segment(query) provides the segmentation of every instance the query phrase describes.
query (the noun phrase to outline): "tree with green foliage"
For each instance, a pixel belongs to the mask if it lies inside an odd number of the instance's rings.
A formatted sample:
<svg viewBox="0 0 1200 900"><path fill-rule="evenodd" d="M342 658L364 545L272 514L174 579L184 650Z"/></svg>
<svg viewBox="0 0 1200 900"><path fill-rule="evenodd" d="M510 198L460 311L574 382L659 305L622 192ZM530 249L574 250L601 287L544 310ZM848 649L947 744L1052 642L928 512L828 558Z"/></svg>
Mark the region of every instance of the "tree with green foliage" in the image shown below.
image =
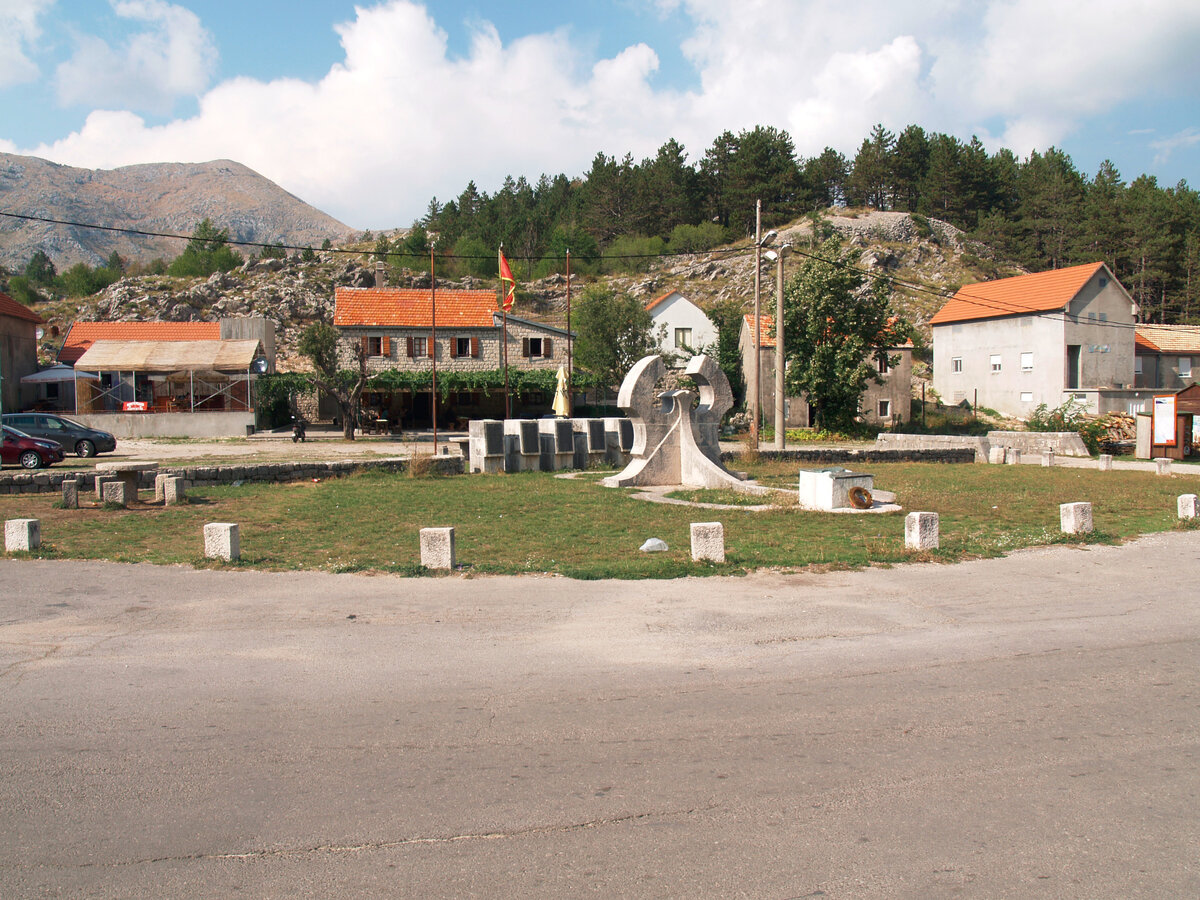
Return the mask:
<svg viewBox="0 0 1200 900"><path fill-rule="evenodd" d="M710 345L706 351L709 355L713 355L728 381L737 406L744 404L746 386L743 374L741 354L739 346L740 331L745 314L745 309L742 303L732 298L728 298L710 307L706 313L717 329L718 339L715 347Z"/></svg>
<svg viewBox="0 0 1200 900"><path fill-rule="evenodd" d="M852 428L858 414L861 395L870 382L882 383L878 368L878 356L909 339L909 325L892 315L889 303L890 287L885 279L870 279L856 267L857 253L830 240L814 255L806 258L785 288L784 301L786 384L790 396L806 396L821 429L844 432Z"/></svg>
<svg viewBox="0 0 1200 900"><path fill-rule="evenodd" d="M243 258L228 246L229 236L228 228L219 229L206 217L195 228L189 241L182 254L171 263L167 273L176 277L206 277L218 271L227 272L242 264Z"/></svg>
<svg viewBox="0 0 1200 900"><path fill-rule="evenodd" d="M286 259L286 250L281 240L280 241L275 244L263 247L260 255L262 259Z"/></svg>
<svg viewBox="0 0 1200 900"><path fill-rule="evenodd" d="M301 333L297 347L298 351L311 362L314 368L313 382L335 400L338 406L345 439L354 441L354 431L358 418L362 394L368 378L365 353L360 345L354 344L353 351L356 367L355 371L340 369L339 350L340 332L334 326L323 323L313 323Z"/></svg>
<svg viewBox="0 0 1200 900"><path fill-rule="evenodd" d="M39 249L31 257L24 269L23 274L33 285L46 288L53 287L58 273L53 262L45 252Z"/></svg>
<svg viewBox="0 0 1200 900"><path fill-rule="evenodd" d="M643 304L631 296L616 294L611 288L593 285L585 289L573 313L572 325L578 335L574 345L574 361L581 368L593 374L604 384L618 387L625 375L639 359L653 352L657 345L653 335L653 319Z"/></svg>

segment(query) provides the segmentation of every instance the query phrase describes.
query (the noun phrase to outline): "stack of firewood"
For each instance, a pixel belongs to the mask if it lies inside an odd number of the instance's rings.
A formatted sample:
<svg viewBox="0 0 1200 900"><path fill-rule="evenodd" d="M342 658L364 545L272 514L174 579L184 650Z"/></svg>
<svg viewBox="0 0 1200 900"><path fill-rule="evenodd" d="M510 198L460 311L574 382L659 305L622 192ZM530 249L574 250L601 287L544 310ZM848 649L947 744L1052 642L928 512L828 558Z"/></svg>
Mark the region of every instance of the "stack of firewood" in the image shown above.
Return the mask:
<svg viewBox="0 0 1200 900"><path fill-rule="evenodd" d="M1098 421L1105 427L1106 433L1103 439L1112 442L1136 441L1136 420L1134 416L1126 413L1113 412L1100 417Z"/></svg>

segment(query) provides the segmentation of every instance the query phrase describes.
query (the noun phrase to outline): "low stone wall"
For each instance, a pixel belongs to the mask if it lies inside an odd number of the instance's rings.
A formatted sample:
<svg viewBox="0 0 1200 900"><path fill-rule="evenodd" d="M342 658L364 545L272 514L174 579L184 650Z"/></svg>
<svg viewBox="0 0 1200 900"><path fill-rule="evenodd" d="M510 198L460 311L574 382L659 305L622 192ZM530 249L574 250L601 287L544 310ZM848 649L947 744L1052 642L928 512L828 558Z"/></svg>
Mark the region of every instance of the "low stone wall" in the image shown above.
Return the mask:
<svg viewBox="0 0 1200 900"><path fill-rule="evenodd" d="M804 464L882 463L888 462L969 463L976 461L976 453L972 448L914 449L797 448L780 450L760 449L758 455L763 459L793 461ZM722 462L737 463L743 451L726 451L721 454Z"/></svg>
<svg viewBox="0 0 1200 900"><path fill-rule="evenodd" d="M358 471L375 470L402 472L407 470L410 460L401 458L377 460L343 460L339 461L266 463L222 466L162 466L155 472L141 473L138 487L143 490L153 490L156 473L182 476L185 489L238 482L287 482L345 476ZM60 492L63 479L77 479L80 491L94 491L96 471L55 470L7 471L0 473L0 494ZM431 458L431 466L441 474L463 474L465 466L463 457L446 455Z"/></svg>
<svg viewBox="0 0 1200 900"><path fill-rule="evenodd" d="M988 438L964 435L901 434L897 433L880 433L876 439L876 450L913 451L933 451L970 450L974 455L974 461L987 463L991 444Z"/></svg>
<svg viewBox="0 0 1200 900"><path fill-rule="evenodd" d="M1091 456L1078 432L1055 433L1045 432L990 431L987 436L991 446L1018 449L1024 453L1037 454L1051 449L1056 455L1087 458Z"/></svg>
<svg viewBox="0 0 1200 900"><path fill-rule="evenodd" d="M255 425L255 413L251 411L199 411L172 413L113 413L69 414L69 417L89 427L110 432L119 440L124 439L171 437L207 438L222 437L245 437Z"/></svg>

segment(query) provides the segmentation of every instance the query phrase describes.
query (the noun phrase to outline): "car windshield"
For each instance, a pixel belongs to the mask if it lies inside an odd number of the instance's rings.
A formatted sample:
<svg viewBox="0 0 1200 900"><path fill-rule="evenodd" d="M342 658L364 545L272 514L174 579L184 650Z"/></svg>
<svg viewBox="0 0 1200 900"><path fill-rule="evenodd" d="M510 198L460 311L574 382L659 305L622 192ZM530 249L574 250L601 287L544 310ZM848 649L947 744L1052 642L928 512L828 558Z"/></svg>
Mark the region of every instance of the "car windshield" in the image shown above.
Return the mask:
<svg viewBox="0 0 1200 900"><path fill-rule="evenodd" d="M66 417L59 416L55 417L48 417L48 422L53 425L61 424L67 427L83 430L91 430L89 427Z"/></svg>

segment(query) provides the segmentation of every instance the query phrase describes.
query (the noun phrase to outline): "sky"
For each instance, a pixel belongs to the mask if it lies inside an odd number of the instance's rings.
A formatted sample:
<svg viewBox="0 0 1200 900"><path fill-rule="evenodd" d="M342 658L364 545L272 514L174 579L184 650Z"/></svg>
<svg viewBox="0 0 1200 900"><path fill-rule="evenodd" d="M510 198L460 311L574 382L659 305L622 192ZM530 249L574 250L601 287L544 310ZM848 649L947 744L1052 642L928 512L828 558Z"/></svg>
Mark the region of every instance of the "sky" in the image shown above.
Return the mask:
<svg viewBox="0 0 1200 900"><path fill-rule="evenodd" d="M141 163L235 159L354 228L378 230L411 225L437 199L457 198L469 181L493 194L508 176L585 175L596 152L642 160L674 137L695 165L719 134L764 125L786 130L805 158L830 146L851 157L876 122L897 133L910 123L1026 155L1058 146L1090 177L1109 158L1127 181L1147 173L1164 185L1200 183L1200 2L1191 0L577 0L94 0L0 0L0 150L93 169Z"/></svg>

